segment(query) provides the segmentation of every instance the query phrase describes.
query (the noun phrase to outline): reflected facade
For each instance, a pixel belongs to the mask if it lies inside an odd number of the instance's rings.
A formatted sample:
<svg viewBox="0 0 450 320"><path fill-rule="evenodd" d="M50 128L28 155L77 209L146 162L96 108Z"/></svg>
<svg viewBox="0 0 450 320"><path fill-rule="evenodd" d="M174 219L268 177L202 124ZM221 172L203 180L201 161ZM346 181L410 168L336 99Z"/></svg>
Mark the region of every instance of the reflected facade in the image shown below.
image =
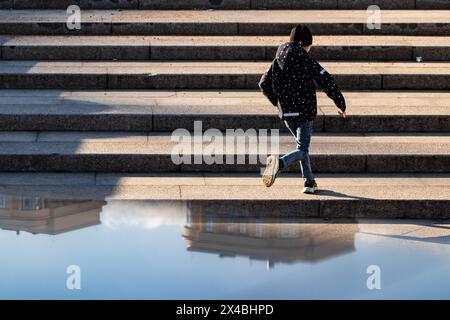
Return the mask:
<svg viewBox="0 0 450 320"><path fill-rule="evenodd" d="M205 212L205 208L200 205L190 206L187 223L184 227L183 236L186 241L188 250L193 251L217 254L221 257L228 257L243 256L255 260L265 260L270 269L278 263L293 263L303 261L315 262L355 250L354 239L359 229L356 223L347 224L343 229L342 224L324 223L311 223L311 221L280 218L235 218L223 215L219 212Z"/></svg>
<svg viewBox="0 0 450 320"><path fill-rule="evenodd" d="M55 235L91 226L100 224L100 211L106 201L95 201L88 200L84 201L62 200L52 200L39 197L15 195L0 194L0 228L6 230L12 230L20 234L21 231L28 232L35 234L42 234Z"/></svg>

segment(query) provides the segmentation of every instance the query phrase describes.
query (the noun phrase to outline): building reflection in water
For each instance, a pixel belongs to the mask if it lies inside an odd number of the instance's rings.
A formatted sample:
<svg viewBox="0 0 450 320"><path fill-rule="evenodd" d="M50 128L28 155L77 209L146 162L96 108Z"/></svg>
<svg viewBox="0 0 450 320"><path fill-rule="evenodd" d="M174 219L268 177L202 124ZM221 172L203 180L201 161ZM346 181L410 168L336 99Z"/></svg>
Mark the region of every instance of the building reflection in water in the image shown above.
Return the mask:
<svg viewBox="0 0 450 320"><path fill-rule="evenodd" d="M269 269L278 263L294 263L304 261L318 261L355 250L354 237L359 230L358 223L338 224L316 220L297 220L282 218L245 218L236 206L236 214L233 214L234 209L227 204L214 203L213 207L200 202L191 203L179 202L143 201L93 200L52 200L41 197L26 195L12 195L0 194L0 228L18 232L25 231L30 233L55 235L103 223L106 227L114 229L122 225L138 226L150 229L166 225L183 226L183 236L187 244L187 250L192 251L217 254L221 257L230 257L243 256L255 260L267 261ZM252 216L258 216L253 211Z"/></svg>
<svg viewBox="0 0 450 320"><path fill-rule="evenodd" d="M51 200L39 197L16 195L12 195L0 194L0 228L6 230L15 230L19 235L21 231L29 232L35 234L45 234L54 235L95 225L100 224L100 210L106 201L80 200Z"/></svg>
<svg viewBox="0 0 450 320"><path fill-rule="evenodd" d="M189 251L201 252L217 254L221 257L233 257L240 256L247 257L252 260L258 260L267 261L268 268L273 268L276 263L316 262L355 250L354 239L356 234L359 230L358 224L354 223L342 224L336 224L328 222L321 223L317 220L297 220L282 218L234 218L230 216L220 215L220 212L208 212L202 205L195 205L190 207L183 233Z"/></svg>

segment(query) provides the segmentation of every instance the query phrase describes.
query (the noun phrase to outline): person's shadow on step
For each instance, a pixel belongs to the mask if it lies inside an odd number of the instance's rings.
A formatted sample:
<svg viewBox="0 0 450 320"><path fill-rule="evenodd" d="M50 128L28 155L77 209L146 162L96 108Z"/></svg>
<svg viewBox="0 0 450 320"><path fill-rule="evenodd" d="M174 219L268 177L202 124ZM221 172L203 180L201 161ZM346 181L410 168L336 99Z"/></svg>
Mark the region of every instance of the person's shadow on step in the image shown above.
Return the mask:
<svg viewBox="0 0 450 320"><path fill-rule="evenodd" d="M315 192L315 195L328 196L342 198L350 199L355 200L374 200L376 199L371 198L356 196L346 194L337 192L335 191L324 189L320 189Z"/></svg>

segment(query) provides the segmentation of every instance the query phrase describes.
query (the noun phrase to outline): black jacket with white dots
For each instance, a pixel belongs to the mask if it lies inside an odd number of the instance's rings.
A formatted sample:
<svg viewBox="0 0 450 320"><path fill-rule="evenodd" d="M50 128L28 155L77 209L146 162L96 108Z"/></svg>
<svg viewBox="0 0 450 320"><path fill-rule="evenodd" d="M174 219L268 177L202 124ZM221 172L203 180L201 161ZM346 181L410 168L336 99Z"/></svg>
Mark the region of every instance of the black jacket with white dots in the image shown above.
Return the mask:
<svg viewBox="0 0 450 320"><path fill-rule="evenodd" d="M338 88L333 77L316 61L296 42L287 42L279 47L276 56L271 65L259 82L259 87L267 97L273 105L278 107L280 118L284 120L297 120L301 122L313 120L317 114L317 103L315 81L334 102L339 109L345 111L346 107L345 100L342 94Z"/></svg>

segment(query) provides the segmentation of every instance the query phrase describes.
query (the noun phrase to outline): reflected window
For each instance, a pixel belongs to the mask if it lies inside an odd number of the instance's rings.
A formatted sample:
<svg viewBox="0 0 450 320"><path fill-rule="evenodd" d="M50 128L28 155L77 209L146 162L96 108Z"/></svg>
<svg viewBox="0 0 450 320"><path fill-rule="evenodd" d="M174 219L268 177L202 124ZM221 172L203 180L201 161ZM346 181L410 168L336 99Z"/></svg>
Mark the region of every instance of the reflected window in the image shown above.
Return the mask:
<svg viewBox="0 0 450 320"><path fill-rule="evenodd" d="M6 195L2 194L0 194L0 209L4 209L7 208L7 202Z"/></svg>
<svg viewBox="0 0 450 320"><path fill-rule="evenodd" d="M263 227L262 220L258 219L257 221L256 219L255 228L255 237L259 237L259 238L263 237Z"/></svg>
<svg viewBox="0 0 450 320"><path fill-rule="evenodd" d="M227 231L230 233L234 233L235 231L235 224L232 220L228 223L227 227Z"/></svg>
<svg viewBox="0 0 450 320"><path fill-rule="evenodd" d="M24 210L38 210L39 208L39 206L40 198L36 197L23 197L21 200L21 209Z"/></svg>
<svg viewBox="0 0 450 320"><path fill-rule="evenodd" d="M214 230L214 220L212 216L213 215L207 215L206 218L206 231L209 232L213 232Z"/></svg>
<svg viewBox="0 0 450 320"><path fill-rule="evenodd" d="M240 223L240 225L239 230L241 234L246 234L247 232L247 224L245 223Z"/></svg>
<svg viewBox="0 0 450 320"><path fill-rule="evenodd" d="M283 238L295 238L299 237L299 231L296 224L292 224L286 223L288 224L282 224L281 226L280 233L280 237Z"/></svg>
<svg viewBox="0 0 450 320"><path fill-rule="evenodd" d="M187 226L192 227L192 216L190 210L187 214L186 221Z"/></svg>

